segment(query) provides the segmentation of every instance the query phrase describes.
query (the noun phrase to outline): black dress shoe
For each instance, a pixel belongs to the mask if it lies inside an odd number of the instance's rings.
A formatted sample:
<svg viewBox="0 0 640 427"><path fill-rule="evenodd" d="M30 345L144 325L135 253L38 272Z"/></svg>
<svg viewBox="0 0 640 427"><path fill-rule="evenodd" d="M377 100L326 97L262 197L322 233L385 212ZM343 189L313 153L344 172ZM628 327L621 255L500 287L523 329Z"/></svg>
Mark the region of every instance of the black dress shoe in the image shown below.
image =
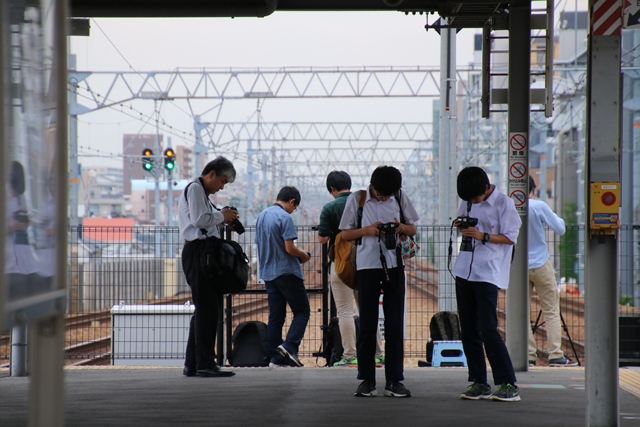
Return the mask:
<svg viewBox="0 0 640 427"><path fill-rule="evenodd" d="M189 369L185 366L183 369L183 375L187 377L192 377L196 375L196 371L195 370L191 370Z"/></svg>
<svg viewBox="0 0 640 427"><path fill-rule="evenodd" d="M201 369L196 371L196 375L200 377L230 377L235 375L235 372L230 371L222 370L217 366L209 369Z"/></svg>

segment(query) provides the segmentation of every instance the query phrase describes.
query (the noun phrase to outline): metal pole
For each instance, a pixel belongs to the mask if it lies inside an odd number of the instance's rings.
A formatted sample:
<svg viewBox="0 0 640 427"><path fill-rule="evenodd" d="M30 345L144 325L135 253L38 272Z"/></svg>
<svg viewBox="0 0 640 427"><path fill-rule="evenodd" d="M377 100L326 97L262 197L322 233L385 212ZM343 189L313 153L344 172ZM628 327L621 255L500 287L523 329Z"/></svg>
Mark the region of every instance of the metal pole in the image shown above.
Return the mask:
<svg viewBox="0 0 640 427"><path fill-rule="evenodd" d="M457 172L456 159L456 135L455 131L456 117L455 113L456 105L456 29L441 28L440 95L440 129L439 152L439 223L443 225L450 225L456 215L458 198L456 193L455 186ZM452 278L448 273L440 278L438 288L439 293L438 306L439 311L456 311L455 287ZM441 231L441 235L437 241L443 242L448 241L448 227L444 227ZM447 271L447 256L440 256L440 271ZM446 26L449 22L443 18L442 23Z"/></svg>
<svg viewBox="0 0 640 427"><path fill-rule="evenodd" d="M11 331L11 348L10 371L10 375L13 377L22 377L27 375L27 324L19 324L21 325L14 326Z"/></svg>
<svg viewBox="0 0 640 427"><path fill-rule="evenodd" d="M587 232L585 240L585 334L586 365L585 372L586 396L586 426L619 426L618 376L619 356L618 321L618 277L617 264L618 234L616 229L610 234L604 234L602 230L591 224L592 215L597 212L591 207L592 202L598 203L598 197L591 194L591 185L606 182L620 184L620 158L621 72L621 34L603 35L592 19L588 43L587 86L587 134L585 152L585 191L588 214L584 221ZM590 1L590 10L593 11L595 1Z"/></svg>
<svg viewBox="0 0 640 427"><path fill-rule="evenodd" d="M528 367L528 349L529 307L528 278L528 220L527 216L528 206L528 183L529 147L528 140L530 121L530 72L531 14L531 1L511 6L509 25L509 48L508 105L508 117L509 139L507 146L509 151L508 194L514 200L522 221L511 270L509 288L507 294L506 343L515 371L526 371Z"/></svg>

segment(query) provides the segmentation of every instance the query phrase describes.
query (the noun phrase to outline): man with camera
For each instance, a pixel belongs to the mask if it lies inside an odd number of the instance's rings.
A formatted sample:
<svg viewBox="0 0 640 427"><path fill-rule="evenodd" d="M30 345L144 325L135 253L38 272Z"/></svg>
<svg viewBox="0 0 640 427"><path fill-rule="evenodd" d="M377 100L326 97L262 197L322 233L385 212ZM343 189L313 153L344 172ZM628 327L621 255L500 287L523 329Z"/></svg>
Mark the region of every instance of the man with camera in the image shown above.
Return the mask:
<svg viewBox="0 0 640 427"><path fill-rule="evenodd" d="M498 331L497 307L498 291L508 287L510 266L513 247L518 237L521 221L513 201L491 184L485 171L478 167L466 167L457 176L457 194L463 201L458 210L458 218L453 222L463 236L460 250L452 271L455 277L456 295L461 328L461 337L465 354L467 359L470 385L460 398L473 400L488 399L503 401L519 401L520 397L513 366L505 344ZM493 394L487 382L485 352L492 369L493 378L497 389Z"/></svg>
<svg viewBox="0 0 640 427"><path fill-rule="evenodd" d="M536 192L536 183L530 175L529 180L529 188L530 196L529 203L528 238L528 261L530 290L535 288L546 325L548 356L549 366L577 366L577 362L566 357L562 349L561 321L559 301L559 295L553 263L550 258L545 233L545 225L559 235L563 235L566 231L564 220L554 213L546 203L540 200L534 199ZM536 344L532 329L528 328L529 366L535 366L537 355Z"/></svg>
<svg viewBox="0 0 640 427"><path fill-rule="evenodd" d="M348 366L352 367L357 366L356 347L356 327L353 316L356 310L357 290L352 289L340 280L335 270L335 263L331 263L330 279L331 293L335 302L343 352L341 358L332 365L336 367ZM320 219L318 227L318 241L323 244L328 242L330 248L335 244L336 236L340 231L339 226L347 199L351 192L351 176L345 171L331 171L326 178L326 188L335 199L324 205L320 215ZM375 365L382 367L384 360L384 356L382 351L380 333L377 333Z"/></svg>
<svg viewBox="0 0 640 427"><path fill-rule="evenodd" d="M347 199L339 227L345 240L357 242L356 264L357 268L358 297L360 312L360 326L357 341L358 377L362 381L354 395L360 397L376 396L375 356L378 322L379 298L384 291L383 306L385 321L385 371L386 383L384 395L391 397L409 397L412 393L401 383L404 379L404 352L403 329L405 294L405 279L403 262L397 247L397 234L412 236L416 234L415 222L420 218L406 193L400 191L402 184L402 176L399 170L391 166L379 166L372 174L361 216L360 227L358 224L359 206L354 193ZM402 211L405 223L399 223Z"/></svg>
<svg viewBox="0 0 640 427"><path fill-rule="evenodd" d="M236 171L232 163L226 158L219 156L204 167L201 176L188 185L179 201L178 221L181 237L185 242L182 254L182 264L188 284L192 292L192 299L195 309L190 324L183 375L187 376L212 377L226 377L236 375L232 372L220 369L216 362L214 346L218 324L218 319L222 304L222 295L214 283L209 280L204 273L201 264L202 254L205 248L205 238L210 237L220 237L219 227L225 224L239 223L237 210L226 207L218 211L209 200L209 196L223 189L226 184L234 182L236 175Z"/></svg>
<svg viewBox="0 0 640 427"><path fill-rule="evenodd" d="M291 214L298 208L302 197L294 186L284 186L278 193L276 203L259 214L256 224L255 242L257 246L260 278L265 281L269 307L269 316L267 328L267 342L270 358L269 367L289 366L302 367L303 365L298 357L298 350L310 317L310 304L304 284L304 278L301 264L310 260L310 253L297 247L294 242L298 236ZM286 339L282 339L282 331L285 321L287 304L290 306L293 316Z"/></svg>

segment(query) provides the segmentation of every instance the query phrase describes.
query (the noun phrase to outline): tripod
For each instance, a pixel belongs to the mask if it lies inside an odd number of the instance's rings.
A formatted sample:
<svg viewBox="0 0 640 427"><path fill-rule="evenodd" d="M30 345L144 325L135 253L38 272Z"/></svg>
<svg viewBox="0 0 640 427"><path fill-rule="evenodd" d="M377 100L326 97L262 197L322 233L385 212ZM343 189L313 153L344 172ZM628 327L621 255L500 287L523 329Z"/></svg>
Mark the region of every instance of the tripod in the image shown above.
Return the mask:
<svg viewBox="0 0 640 427"><path fill-rule="evenodd" d="M569 332L568 328L562 315L562 311L559 309L560 320L561 318L561 324L562 328L566 334L571 347L575 358L578 364L578 366L582 366L580 360L578 356L573 342ZM531 326L533 335L535 335L536 330L540 327L546 322L539 323L541 318L542 313L542 309L540 309L534 324Z"/></svg>

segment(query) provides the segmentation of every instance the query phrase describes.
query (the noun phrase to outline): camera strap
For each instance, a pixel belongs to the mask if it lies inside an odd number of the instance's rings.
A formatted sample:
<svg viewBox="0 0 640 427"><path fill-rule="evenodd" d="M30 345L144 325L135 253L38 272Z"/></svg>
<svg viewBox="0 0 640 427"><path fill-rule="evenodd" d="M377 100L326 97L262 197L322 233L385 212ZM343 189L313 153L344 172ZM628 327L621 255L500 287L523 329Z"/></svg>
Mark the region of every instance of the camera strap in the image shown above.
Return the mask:
<svg viewBox="0 0 640 427"><path fill-rule="evenodd" d="M384 280L385 284L390 284L391 282L387 264L386 259L382 250L382 245L380 235L378 237L379 247L380 259L384 275Z"/></svg>

